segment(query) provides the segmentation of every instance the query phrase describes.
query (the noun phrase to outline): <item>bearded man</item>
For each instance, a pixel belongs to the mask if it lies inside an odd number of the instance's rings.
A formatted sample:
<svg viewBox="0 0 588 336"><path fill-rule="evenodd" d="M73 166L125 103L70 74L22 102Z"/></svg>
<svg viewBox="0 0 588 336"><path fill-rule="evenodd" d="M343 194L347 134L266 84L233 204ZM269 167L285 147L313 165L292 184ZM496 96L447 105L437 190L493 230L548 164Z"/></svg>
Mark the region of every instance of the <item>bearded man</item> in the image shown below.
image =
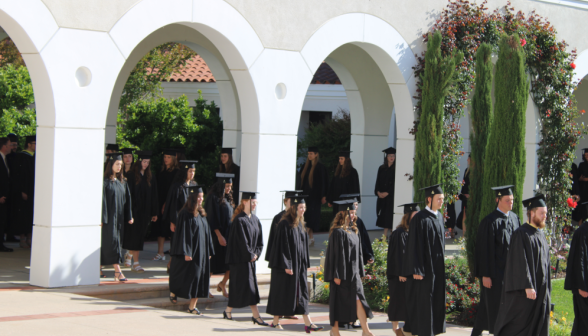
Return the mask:
<svg viewBox="0 0 588 336"><path fill-rule="evenodd" d="M547 212L544 195L539 194L534 197L523 201L523 205L527 208L528 222L515 231L512 237L504 274L504 282L501 299L501 303L495 326L495 336L529 335L544 336L549 335L550 306L550 296L551 292L549 246L543 231Z"/></svg>

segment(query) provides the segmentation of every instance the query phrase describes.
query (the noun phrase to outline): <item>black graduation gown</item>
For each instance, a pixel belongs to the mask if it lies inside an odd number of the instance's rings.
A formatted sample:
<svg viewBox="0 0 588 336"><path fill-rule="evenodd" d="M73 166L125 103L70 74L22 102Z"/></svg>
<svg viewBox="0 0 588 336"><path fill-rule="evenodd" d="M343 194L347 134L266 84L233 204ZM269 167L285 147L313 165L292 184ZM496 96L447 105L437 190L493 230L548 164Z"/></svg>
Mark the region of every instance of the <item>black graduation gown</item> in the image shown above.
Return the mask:
<svg viewBox="0 0 588 336"><path fill-rule="evenodd" d="M396 165L394 164L390 167L386 164L380 166L378 170L374 193L377 198L376 209L377 217L376 226L391 229L393 225L394 213L394 199L395 177L395 169ZM377 197L377 192L388 192L388 196L384 198Z"/></svg>
<svg viewBox="0 0 588 336"><path fill-rule="evenodd" d="M303 190L302 194L307 195L306 202L307 209L304 216L306 222L306 226L314 231L320 230L321 214L322 198L327 196L328 190L328 177L326 168L322 163L318 162L316 167L313 172L313 185L311 188L309 180L311 167L309 168L309 172L304 176L304 180L300 175L298 189Z"/></svg>
<svg viewBox="0 0 588 336"><path fill-rule="evenodd" d="M32 233L34 205L35 177L35 156L23 151L15 154L14 159L9 161L11 165L10 170L13 182L12 187L15 197L14 201L12 205L16 210L14 217L14 223L12 227L12 233L17 235L22 234L28 234ZM27 200L22 199L22 193L27 194Z"/></svg>
<svg viewBox="0 0 588 336"><path fill-rule="evenodd" d="M133 172L127 176L127 181L131 196L132 210L134 222L133 224L124 223L123 249L135 251L143 251L143 247L148 226L153 216L157 216L159 211L157 182L153 177L151 180L151 186L144 177L137 185L135 176Z"/></svg>
<svg viewBox="0 0 588 336"><path fill-rule="evenodd" d="M514 232L512 237L504 274L504 282L501 299L501 304L495 326L495 336L543 336L549 334L551 280L550 282L550 268L549 247L543 231L536 229L528 224L524 224ZM525 289L533 288L537 295L535 300L527 299Z"/></svg>
<svg viewBox="0 0 588 336"><path fill-rule="evenodd" d="M573 324L571 336L588 335L588 298L584 298L580 295L578 290L588 291L588 222L584 222L574 233L569 252L564 289L572 291L575 318Z"/></svg>
<svg viewBox="0 0 588 336"><path fill-rule="evenodd" d="M352 230L346 231L340 228L336 228L330 233L326 254L326 258L324 268L324 281L330 283L329 313L331 327L338 321L339 327L343 324L354 323L357 319L357 307L356 300L359 299L365 310L366 314L371 319L373 315L365 296L361 277L365 276L360 236ZM334 279L341 279L340 285L335 284Z"/></svg>
<svg viewBox="0 0 588 336"><path fill-rule="evenodd" d="M155 236L168 238L171 237L171 233L169 220L164 219L163 211L160 211L164 205L166 203L170 188L172 184L175 177L179 170L175 169L171 171L164 170L158 173L156 178L157 182L158 190L158 204L159 208L157 214L158 218L154 226L154 230L153 231Z"/></svg>
<svg viewBox="0 0 588 336"><path fill-rule="evenodd" d="M407 322L410 326L411 332L415 335L423 336L440 334L445 332L445 287L444 242L444 233L443 214L439 212L436 215L424 208L414 216L409 225L410 229L406 246L405 257L403 264L403 276L407 277L406 288ZM414 280L413 274L424 276L422 280Z"/></svg>
<svg viewBox="0 0 588 336"><path fill-rule="evenodd" d="M579 179L581 176L588 177L588 161L582 161L578 167L578 171L577 176L578 174L579 193L581 201L579 202L582 203L588 201L588 181L580 181ZM587 209L588 205L578 205L578 207L584 208L580 210L580 216L585 218L587 213L588 213Z"/></svg>
<svg viewBox="0 0 588 336"><path fill-rule="evenodd" d="M281 220L276 228L274 246L271 251L269 263L271 270L271 281L266 313L272 315L282 315L287 316L308 314L309 293L307 279L307 270L310 265L308 247L308 236L305 228L300 225L296 227L291 227L291 222L287 220ZM289 275L284 271L287 269L293 270L293 274Z"/></svg>
<svg viewBox="0 0 588 336"><path fill-rule="evenodd" d="M361 241L362 252L363 260L365 266L369 260L374 258L374 254L369 235L364 223L360 217L357 217L356 223L359 233Z"/></svg>
<svg viewBox="0 0 588 336"><path fill-rule="evenodd" d="M224 173L234 174L236 176L232 178L233 184L232 182L233 198L235 206L240 204L240 166L239 166L234 163L233 164L229 170L228 172L222 164L219 172Z"/></svg>
<svg viewBox="0 0 588 336"><path fill-rule="evenodd" d="M207 298L209 293L210 281L210 262L209 257L215 254L212 242L210 229L205 217L199 215L195 217L193 214L184 209L178 215L174 237L170 250L171 260L169 282L170 292L181 298L189 299L198 298ZM191 261L186 261L185 256L193 257Z"/></svg>
<svg viewBox="0 0 588 336"><path fill-rule="evenodd" d="M173 184L170 188L166 202L166 207L163 215L165 219L172 223L176 224L177 218L179 212L187 201L189 197L189 193L185 186L192 185L197 185L196 181L190 181L189 184L182 182L177 182Z"/></svg>
<svg viewBox="0 0 588 336"><path fill-rule="evenodd" d="M476 245L476 257L475 276L479 278L480 284L480 302L478 307L485 307L478 310L475 323L475 328L479 330L489 330L492 335L494 332L494 327L500 306L500 299L503 285L506 262L512 235L516 229L520 228L520 221L517 215L513 211L509 211L508 216L496 209L482 220L479 226L478 231ZM482 277L489 277L492 281L492 287L489 289L483 286L482 281Z"/></svg>
<svg viewBox="0 0 588 336"><path fill-rule="evenodd" d="M263 248L263 240L261 224L258 218L253 213L249 218L244 211L236 216L231 225L226 255L226 263L230 265L229 299L228 306L234 308L240 308L260 303L259 291L257 283L255 261L251 262L255 255L259 257Z"/></svg>
<svg viewBox="0 0 588 336"><path fill-rule="evenodd" d="M399 276L403 275L402 268L406 245L409 233L401 227L399 227L393 231L389 238L388 246L387 265L387 274L389 290L390 303L388 309L388 317L390 321L406 321L407 315L406 311L405 284L407 283L399 281Z"/></svg>
<svg viewBox="0 0 588 336"><path fill-rule="evenodd" d="M100 253L100 264L104 265L121 264L123 257L121 243L124 232L123 233L124 223L132 220L132 208L130 191L127 182L121 183L118 179L112 180L105 178L103 185L102 218L101 248Z"/></svg>
<svg viewBox="0 0 588 336"><path fill-rule="evenodd" d="M570 191L570 195L576 195L580 196L581 194L579 176L579 171L578 166L574 163L572 163L571 172L573 176L571 178L572 188ZM579 222L586 218L586 207L579 204L585 202L582 198L572 212L572 219Z"/></svg>
<svg viewBox="0 0 588 336"><path fill-rule="evenodd" d="M465 208L466 210L468 198L464 195L469 195L469 191L470 179L469 180L470 171L469 166L464 173L464 175L463 179L464 183L462 186L459 197L462 203L461 204L461 210L459 215L456 221L459 228L463 230L463 224L462 224Z"/></svg>
<svg viewBox="0 0 588 336"><path fill-rule="evenodd" d="M333 204L333 211L335 215L338 211L336 205L332 202L341 200L339 195L346 194L351 194L360 193L360 188L359 177L356 169L352 168L349 174L345 177L341 177L333 176L331 183L330 182L327 198L328 203ZM361 196L357 197L359 203L361 203Z"/></svg>
<svg viewBox="0 0 588 336"><path fill-rule="evenodd" d="M281 222L282 218L286 211L282 210L281 212L274 216L274 217L271 224L267 245L266 250L265 260L269 262L270 262L271 252L272 249L274 245L274 241L275 241L278 229L277 228L279 223ZM275 243L278 244L280 243Z"/></svg>
<svg viewBox="0 0 588 336"><path fill-rule="evenodd" d="M205 208L207 213L207 220L210 227L215 254L211 259L211 274L223 274L228 270L228 266L225 261L226 257L226 252L227 246L221 246L215 230L218 230L228 243L230 224L234 209L226 199L221 203L216 195L209 195L205 204Z"/></svg>

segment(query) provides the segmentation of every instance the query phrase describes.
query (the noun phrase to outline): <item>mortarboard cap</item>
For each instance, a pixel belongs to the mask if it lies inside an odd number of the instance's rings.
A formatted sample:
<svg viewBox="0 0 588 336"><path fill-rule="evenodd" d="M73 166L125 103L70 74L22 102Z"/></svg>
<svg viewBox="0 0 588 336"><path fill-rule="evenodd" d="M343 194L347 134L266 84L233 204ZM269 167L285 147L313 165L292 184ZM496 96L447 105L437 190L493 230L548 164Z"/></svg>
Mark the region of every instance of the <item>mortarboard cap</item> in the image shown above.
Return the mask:
<svg viewBox="0 0 588 336"><path fill-rule="evenodd" d="M202 186L196 185L192 185L183 187L187 189L189 194L198 193L203 193L203 191Z"/></svg>
<svg viewBox="0 0 588 336"><path fill-rule="evenodd" d="M221 150L221 154L227 154L232 155L233 153L233 148L227 148L223 147Z"/></svg>
<svg viewBox="0 0 588 336"><path fill-rule="evenodd" d="M132 148L124 148L120 149L121 152L126 155L127 154L133 154L134 149Z"/></svg>
<svg viewBox="0 0 588 336"><path fill-rule="evenodd" d="M282 192L285 193L284 198L289 198L296 197L302 193L304 191L302 190L284 190L280 192ZM306 197L308 196L303 196Z"/></svg>
<svg viewBox="0 0 588 336"><path fill-rule="evenodd" d="M397 206L400 207L404 207L404 214L411 213L415 211L420 211L418 204L420 204L423 202L419 202L415 203L408 203Z"/></svg>
<svg viewBox="0 0 588 336"><path fill-rule="evenodd" d="M123 153L121 152L117 152L113 153L109 153L105 154L108 158L109 162L111 160L122 160L122 157Z"/></svg>
<svg viewBox="0 0 588 336"><path fill-rule="evenodd" d="M507 185L503 186L495 187L490 188L496 192L496 197L499 197L507 195L513 195L511 188L515 186L513 185Z"/></svg>
<svg viewBox="0 0 588 336"><path fill-rule="evenodd" d="M257 199L257 192L250 192L244 191L243 190L241 199L244 200L250 199L249 200L253 199Z"/></svg>
<svg viewBox="0 0 588 336"><path fill-rule="evenodd" d="M136 153L138 156L139 161L146 159L151 159L152 155L152 152L150 151L137 151Z"/></svg>
<svg viewBox="0 0 588 336"><path fill-rule="evenodd" d="M587 151L588 153L588 148L583 148L582 151L584 155Z"/></svg>
<svg viewBox="0 0 588 336"><path fill-rule="evenodd" d="M396 154L396 149L394 147L390 147L382 151L383 152L387 155L390 154Z"/></svg>
<svg viewBox="0 0 588 336"><path fill-rule="evenodd" d="M420 190L424 190L425 192L426 197L432 196L438 194L443 194L443 191L441 187L441 184L436 184L431 186L430 186L419 189Z"/></svg>
<svg viewBox="0 0 588 336"><path fill-rule="evenodd" d="M360 195L359 193L356 193L352 194L343 194L338 197L342 200L352 200L354 202L358 202L358 199L357 199Z"/></svg>
<svg viewBox="0 0 588 336"><path fill-rule="evenodd" d="M36 135L31 135L33 136L26 136L26 140L25 143L27 144L33 142L37 141L36 140Z"/></svg>
<svg viewBox="0 0 588 336"><path fill-rule="evenodd" d="M306 203L304 198L309 196L307 195L300 195L296 194L298 195L296 196L291 197L291 204L304 204Z"/></svg>
<svg viewBox="0 0 588 336"><path fill-rule="evenodd" d="M355 202L352 200L342 200L338 201L334 201L333 203L337 204L338 208L338 211L345 211L356 210Z"/></svg>
<svg viewBox="0 0 588 336"><path fill-rule="evenodd" d="M119 151L119 147L118 144L107 144L106 149L107 150Z"/></svg>
<svg viewBox="0 0 588 336"><path fill-rule="evenodd" d="M546 207L545 198L546 197L542 194L538 194L534 196L534 197L526 199L522 201L523 205L524 206L529 210L539 207Z"/></svg>
<svg viewBox="0 0 588 336"><path fill-rule="evenodd" d="M352 151L339 151L339 155L337 156L342 157L349 158Z"/></svg>
<svg viewBox="0 0 588 336"><path fill-rule="evenodd" d="M235 176L235 174L221 173L216 173L216 176L219 182L224 184L228 184L228 183L232 184L232 178L236 177Z"/></svg>
<svg viewBox="0 0 588 336"><path fill-rule="evenodd" d="M198 163L198 161L194 160L180 160L179 163L180 163L180 167L184 169L195 169L196 167L196 163Z"/></svg>
<svg viewBox="0 0 588 336"><path fill-rule="evenodd" d="M310 152L319 153L319 150L317 146L309 146L307 150L307 152Z"/></svg>
<svg viewBox="0 0 588 336"><path fill-rule="evenodd" d="M162 154L165 155L176 156L176 150L172 148L167 148L163 150Z"/></svg>
<svg viewBox="0 0 588 336"><path fill-rule="evenodd" d="M18 142L18 136L16 134L12 133L8 134L7 136L11 142Z"/></svg>

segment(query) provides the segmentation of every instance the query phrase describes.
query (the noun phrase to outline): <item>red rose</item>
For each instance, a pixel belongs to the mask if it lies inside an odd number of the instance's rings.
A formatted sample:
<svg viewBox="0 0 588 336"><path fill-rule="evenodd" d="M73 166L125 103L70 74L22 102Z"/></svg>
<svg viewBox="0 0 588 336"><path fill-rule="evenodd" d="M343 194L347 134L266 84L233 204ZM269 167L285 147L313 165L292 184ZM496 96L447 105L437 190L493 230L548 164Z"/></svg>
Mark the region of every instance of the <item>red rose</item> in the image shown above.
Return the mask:
<svg viewBox="0 0 588 336"><path fill-rule="evenodd" d="M524 47L526 44L527 43L525 39L521 39L520 42L521 42L521 46Z"/></svg>
<svg viewBox="0 0 588 336"><path fill-rule="evenodd" d="M576 205L577 207L577 202L574 202L572 198L568 198L567 201L568 206L575 209Z"/></svg>
<svg viewBox="0 0 588 336"><path fill-rule="evenodd" d="M575 63L571 63L570 66L573 68L571 69L576 69L576 67Z"/></svg>

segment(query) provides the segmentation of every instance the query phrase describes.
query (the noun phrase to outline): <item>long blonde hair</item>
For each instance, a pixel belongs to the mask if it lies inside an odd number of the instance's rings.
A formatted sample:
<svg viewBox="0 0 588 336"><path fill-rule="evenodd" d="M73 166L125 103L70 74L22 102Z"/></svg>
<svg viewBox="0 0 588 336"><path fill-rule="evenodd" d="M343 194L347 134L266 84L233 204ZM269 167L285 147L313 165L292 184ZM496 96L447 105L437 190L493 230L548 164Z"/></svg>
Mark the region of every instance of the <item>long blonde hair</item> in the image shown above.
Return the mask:
<svg viewBox="0 0 588 336"><path fill-rule="evenodd" d="M304 230L305 224L304 217L299 217L298 214L297 209L297 205L291 205L286 211L282 217L282 220L286 220L291 223L290 226L292 228L296 228L300 224Z"/></svg>
<svg viewBox="0 0 588 336"><path fill-rule="evenodd" d="M400 223L398 224L396 228L400 228L401 227L406 231L408 232L409 230L409 226L410 218L412 214L412 212L411 212L403 215L403 216Z"/></svg>
<svg viewBox="0 0 588 336"><path fill-rule="evenodd" d="M304 166L301 176L301 183L304 183L304 177L305 177L308 170L309 165L311 165L310 173L309 174L308 178L309 184L312 189L313 185L313 181L314 171L319 161L319 153L316 153L315 159L311 160L307 160Z"/></svg>
<svg viewBox="0 0 588 336"><path fill-rule="evenodd" d="M336 214L336 215L332 223L329 233L329 236L335 229L339 228L346 229L344 228L348 227L353 230L356 234L358 233L358 229L356 224L357 218L357 216L354 217L353 221L350 222L350 224L346 224L349 219L348 213L345 211L341 211Z"/></svg>

